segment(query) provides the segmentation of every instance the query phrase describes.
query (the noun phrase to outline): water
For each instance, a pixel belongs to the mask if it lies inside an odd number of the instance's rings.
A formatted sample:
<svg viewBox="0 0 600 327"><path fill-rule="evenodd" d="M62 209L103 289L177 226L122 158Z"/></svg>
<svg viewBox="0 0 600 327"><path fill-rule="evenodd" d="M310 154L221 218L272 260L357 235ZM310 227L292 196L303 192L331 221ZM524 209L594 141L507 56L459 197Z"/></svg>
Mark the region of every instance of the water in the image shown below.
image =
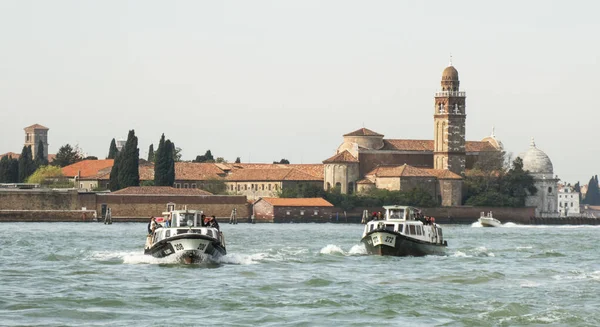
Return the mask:
<svg viewBox="0 0 600 327"><path fill-rule="evenodd" d="M226 238L228 254L217 264L183 265L142 255L146 223L116 223L112 225L89 223L12 223L1 225L0 240L0 326L333 326L600 326L600 266L597 248L599 228L587 226L522 226L510 224L500 228L477 228L477 225L444 225L444 234L449 243L448 255L413 258L367 256L359 242L362 226L338 224L258 224L221 225Z"/></svg>

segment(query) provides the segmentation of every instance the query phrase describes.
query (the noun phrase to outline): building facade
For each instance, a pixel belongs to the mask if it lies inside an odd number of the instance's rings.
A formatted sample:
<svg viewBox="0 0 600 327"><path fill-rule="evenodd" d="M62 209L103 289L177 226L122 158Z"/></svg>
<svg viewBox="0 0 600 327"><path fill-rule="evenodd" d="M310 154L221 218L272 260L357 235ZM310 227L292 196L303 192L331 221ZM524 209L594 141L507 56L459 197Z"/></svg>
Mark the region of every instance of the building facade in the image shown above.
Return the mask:
<svg viewBox="0 0 600 327"><path fill-rule="evenodd" d="M573 187L570 184L565 186L560 187L558 193L558 207L559 213L561 217L568 217L581 216L580 205L580 193L575 191Z"/></svg>
<svg viewBox="0 0 600 327"><path fill-rule="evenodd" d="M30 146L33 154L33 159L35 159L37 154L38 148L40 141L43 145L44 155L45 158L48 158L48 134L49 128L38 124L35 124L24 128L25 132L25 146Z"/></svg>
<svg viewBox="0 0 600 327"><path fill-rule="evenodd" d="M534 184L537 190L536 194L527 196L525 203L526 206L535 207L536 217L559 217L558 206L558 177L554 176L553 165L549 157L541 150L537 148L532 137L529 149L518 156L523 160L523 170L528 171L534 180Z"/></svg>

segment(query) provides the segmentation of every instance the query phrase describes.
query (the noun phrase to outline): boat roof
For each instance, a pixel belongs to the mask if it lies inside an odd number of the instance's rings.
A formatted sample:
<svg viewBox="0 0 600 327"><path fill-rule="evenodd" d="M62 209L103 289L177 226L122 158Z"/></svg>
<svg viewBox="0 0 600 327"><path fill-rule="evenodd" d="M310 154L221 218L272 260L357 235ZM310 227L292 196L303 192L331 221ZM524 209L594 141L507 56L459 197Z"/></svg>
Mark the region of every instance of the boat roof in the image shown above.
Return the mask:
<svg viewBox="0 0 600 327"><path fill-rule="evenodd" d="M204 212L201 210L196 210L189 209L185 210L175 210L164 212L163 211L162 215L168 215L174 213L174 214L183 213L196 213L201 214Z"/></svg>
<svg viewBox="0 0 600 327"><path fill-rule="evenodd" d="M405 209L412 208L416 210L419 210L415 207L409 206L393 205L389 205L391 206L383 206L384 209L389 209L387 210L393 209L397 209L395 210L401 209Z"/></svg>

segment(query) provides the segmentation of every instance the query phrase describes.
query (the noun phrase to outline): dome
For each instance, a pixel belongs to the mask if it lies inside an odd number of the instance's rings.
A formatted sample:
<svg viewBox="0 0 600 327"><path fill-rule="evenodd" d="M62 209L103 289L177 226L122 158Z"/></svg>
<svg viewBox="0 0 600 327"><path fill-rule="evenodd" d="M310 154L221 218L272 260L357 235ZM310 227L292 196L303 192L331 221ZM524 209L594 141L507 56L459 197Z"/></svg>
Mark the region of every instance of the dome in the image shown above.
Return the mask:
<svg viewBox="0 0 600 327"><path fill-rule="evenodd" d="M443 70L442 76L442 80L457 80L459 79L458 75L458 71L453 67L455 66L450 65Z"/></svg>
<svg viewBox="0 0 600 327"><path fill-rule="evenodd" d="M549 157L542 151L537 148L532 138L531 145L529 150L518 156L523 159L523 169L527 170L531 173L536 174L553 174L553 165Z"/></svg>

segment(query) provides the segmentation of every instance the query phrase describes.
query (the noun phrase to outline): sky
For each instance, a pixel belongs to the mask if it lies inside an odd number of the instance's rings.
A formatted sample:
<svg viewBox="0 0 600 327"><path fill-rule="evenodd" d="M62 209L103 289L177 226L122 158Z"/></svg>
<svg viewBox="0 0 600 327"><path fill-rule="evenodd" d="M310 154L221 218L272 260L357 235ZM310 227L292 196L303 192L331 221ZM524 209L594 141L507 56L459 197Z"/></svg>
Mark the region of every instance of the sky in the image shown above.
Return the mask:
<svg viewBox="0 0 600 327"><path fill-rule="evenodd" d="M0 154L10 151L20 153L24 140L24 127L37 123L49 127L49 153L55 153L64 144L78 145L86 154L105 158L112 138L125 138L132 128L139 140L140 156L146 157L150 143L156 147L162 133L182 149L183 160L190 160L210 149L213 155L233 162L239 156L243 162L270 162L286 158L292 163L319 163L333 155L343 140L342 135L365 126L392 139L433 139L434 92L440 89L441 74L450 59L459 72L461 89L467 92L467 140L481 140L493 132L513 157L527 150L532 137L553 162L555 172L563 182L587 184L591 176L600 173L600 155L597 130L600 106L598 98L600 45L598 41L600 1L356 1L350 0L254 1L16 1L0 0Z"/></svg>

